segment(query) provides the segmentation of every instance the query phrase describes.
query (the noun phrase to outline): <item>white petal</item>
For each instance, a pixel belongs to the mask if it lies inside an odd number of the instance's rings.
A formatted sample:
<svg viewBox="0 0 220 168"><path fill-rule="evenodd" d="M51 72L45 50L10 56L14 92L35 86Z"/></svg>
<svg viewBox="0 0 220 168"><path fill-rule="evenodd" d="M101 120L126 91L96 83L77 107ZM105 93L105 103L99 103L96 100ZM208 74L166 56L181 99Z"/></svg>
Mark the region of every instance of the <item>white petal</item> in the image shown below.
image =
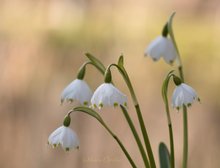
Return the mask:
<svg viewBox="0 0 220 168"><path fill-rule="evenodd" d="M153 60L157 60L161 57L163 57L166 62L170 64L176 59L177 55L177 53L174 46L172 41L171 40L171 39L161 36L158 36L154 41L152 41L145 51L145 56L149 55Z"/></svg>
<svg viewBox="0 0 220 168"><path fill-rule="evenodd" d="M76 79L70 83L64 90L61 95L61 102L65 100L69 101L78 100L82 105L86 103L86 102L89 103L92 96L92 92L87 83L83 80Z"/></svg>
<svg viewBox="0 0 220 168"><path fill-rule="evenodd" d="M163 42L167 45L165 45L166 47L164 48L163 57L165 61L169 64L171 63L176 59L177 55L176 49L175 49L172 41L171 40L171 39L166 38L166 42Z"/></svg>
<svg viewBox="0 0 220 168"><path fill-rule="evenodd" d="M164 40L165 39L161 36L157 37L154 41L151 42L145 51L145 56L147 56L147 55L151 57L152 59L156 61L157 60L159 60L162 55L162 53L164 49L164 44L163 46Z"/></svg>
<svg viewBox="0 0 220 168"><path fill-rule="evenodd" d="M177 107L178 108L184 105L186 105L186 106L193 103L194 100L198 98L196 93L194 89L187 85L183 83L182 84L176 87L173 93L172 99L172 103L173 107Z"/></svg>
<svg viewBox="0 0 220 168"><path fill-rule="evenodd" d="M79 146L79 141L77 136L73 130L72 130L68 127L64 127L64 128L60 136L60 143L62 146L64 150L69 150L73 148L78 148Z"/></svg>
<svg viewBox="0 0 220 168"><path fill-rule="evenodd" d="M101 108L103 106L113 106L117 104L123 105L127 104L127 98L124 94L111 84L109 83L105 83L101 85L96 89L96 90L93 95L91 101L92 105L94 105Z"/></svg>
<svg viewBox="0 0 220 168"><path fill-rule="evenodd" d="M60 136L61 132L62 134L63 126L60 127L56 129L56 130L52 132L48 139L48 143L51 145L56 146L61 142L59 140Z"/></svg>

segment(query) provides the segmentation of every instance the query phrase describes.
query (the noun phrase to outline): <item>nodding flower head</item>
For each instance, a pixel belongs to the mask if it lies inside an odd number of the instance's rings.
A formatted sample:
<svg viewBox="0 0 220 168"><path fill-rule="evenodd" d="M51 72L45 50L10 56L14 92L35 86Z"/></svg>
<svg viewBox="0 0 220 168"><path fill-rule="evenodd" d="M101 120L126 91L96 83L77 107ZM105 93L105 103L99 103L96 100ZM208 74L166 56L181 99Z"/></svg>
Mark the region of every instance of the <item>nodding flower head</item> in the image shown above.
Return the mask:
<svg viewBox="0 0 220 168"><path fill-rule="evenodd" d="M173 107L177 108L178 109L182 107L184 105L189 107L194 101L195 100L200 101L199 97L198 97L196 92L193 88L188 85L184 83L180 83L182 84L178 84L175 89L172 96L172 103Z"/></svg>
<svg viewBox="0 0 220 168"><path fill-rule="evenodd" d="M66 151L70 151L68 150L75 148L73 149L78 149L79 147L79 142L78 138L76 134L73 130L68 127L64 126L62 126L58 128L53 132L52 132L48 139L48 144L49 144L53 147L55 147L62 146L62 148Z"/></svg>
<svg viewBox="0 0 220 168"><path fill-rule="evenodd" d="M63 91L61 95L61 103L63 103L66 99L66 101L71 102L75 100L79 101L82 105L89 105L90 99L91 101L92 93L92 92L90 88L87 83L83 80L79 79L76 79L70 83Z"/></svg>
<svg viewBox="0 0 220 168"><path fill-rule="evenodd" d="M121 105L126 107L127 105L127 99L126 95L125 95L114 86L110 83L104 83L98 87L95 91L92 97L91 102L92 106L95 107L102 108L104 106L113 106L115 107Z"/></svg>
<svg viewBox="0 0 220 168"><path fill-rule="evenodd" d="M146 49L144 54L146 55L144 56L149 56L155 61L159 60L162 57L168 64L172 64L175 60L177 57L177 53L172 41L172 40L167 37L161 36L160 36L150 43L150 44Z"/></svg>

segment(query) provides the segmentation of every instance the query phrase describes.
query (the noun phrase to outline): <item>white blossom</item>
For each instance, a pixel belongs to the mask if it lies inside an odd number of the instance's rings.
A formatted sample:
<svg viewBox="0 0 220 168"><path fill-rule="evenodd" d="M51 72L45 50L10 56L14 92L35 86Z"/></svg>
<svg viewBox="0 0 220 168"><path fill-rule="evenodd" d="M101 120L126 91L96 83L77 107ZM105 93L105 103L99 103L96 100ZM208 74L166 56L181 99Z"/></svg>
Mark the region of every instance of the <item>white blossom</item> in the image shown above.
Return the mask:
<svg viewBox="0 0 220 168"><path fill-rule="evenodd" d="M68 151L73 148L78 149L79 147L79 142L78 138L76 134L73 130L68 127L64 126L62 126L58 128L53 132L52 132L48 139L48 144L49 144L54 147L61 145L64 150Z"/></svg>
<svg viewBox="0 0 220 168"><path fill-rule="evenodd" d="M150 43L150 44L146 49L144 54L146 55L144 56L149 56L155 61L159 60L162 57L168 64L172 64L177 57L177 53L172 41L171 40L171 39L161 36L160 36Z"/></svg>
<svg viewBox="0 0 220 168"><path fill-rule="evenodd" d="M114 86L110 83L104 83L98 87L95 91L92 97L91 102L91 103L93 107L97 107L102 108L104 106L113 106L115 107L119 105L127 106L127 99L126 95L125 95Z"/></svg>
<svg viewBox="0 0 220 168"><path fill-rule="evenodd" d="M200 101L200 99L198 97L196 92L193 88L186 84L184 83L179 84L181 85L177 85L173 93L172 98L172 103L173 107L177 108L178 109L184 105L187 106L191 106L191 104L192 104L194 100L196 100Z"/></svg>
<svg viewBox="0 0 220 168"><path fill-rule="evenodd" d="M82 105L88 105L88 104L90 101L92 96L92 92L90 88L87 83L84 80L76 79L70 83L63 91L61 95L61 102L62 104L65 100L71 102L74 100L78 100Z"/></svg>

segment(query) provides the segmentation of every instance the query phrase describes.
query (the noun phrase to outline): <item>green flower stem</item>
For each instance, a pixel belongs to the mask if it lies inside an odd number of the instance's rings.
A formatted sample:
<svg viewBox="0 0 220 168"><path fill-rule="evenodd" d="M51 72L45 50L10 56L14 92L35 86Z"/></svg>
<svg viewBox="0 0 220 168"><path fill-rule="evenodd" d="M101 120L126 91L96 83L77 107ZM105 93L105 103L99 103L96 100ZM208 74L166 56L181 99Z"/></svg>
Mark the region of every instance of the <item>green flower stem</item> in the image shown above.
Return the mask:
<svg viewBox="0 0 220 168"><path fill-rule="evenodd" d="M170 147L170 166L171 168L175 168L175 163L174 146L174 141L173 136L172 123L170 115L169 104L167 95L169 82L170 79L173 75L173 71L170 71L167 76L163 83L162 88L162 96L164 101L166 113L167 114L167 118L169 131Z"/></svg>
<svg viewBox="0 0 220 168"><path fill-rule="evenodd" d="M147 156L145 152L144 148L142 144L138 134L132 121L126 109L126 108L121 105L120 106L124 115L126 119L133 134L136 141L141 154L146 168L150 168L150 167Z"/></svg>
<svg viewBox="0 0 220 168"><path fill-rule="evenodd" d="M171 168L175 168L175 159L174 150L174 146L173 135L172 124L170 124L172 123L168 124L169 130L170 144L170 156L171 164Z"/></svg>
<svg viewBox="0 0 220 168"><path fill-rule="evenodd" d="M186 106L183 106L183 142L184 140L183 149L183 153L182 168L187 168L188 152L188 127L187 110ZM172 28L172 21L175 14L175 11L170 17L168 21L168 30L172 41L177 52L178 58L178 69L182 82L184 82L183 68L181 59L179 50L178 49L177 44L175 40L174 34Z"/></svg>
<svg viewBox="0 0 220 168"><path fill-rule="evenodd" d="M72 110L67 114L70 115L70 113L75 112L83 112L97 119L102 125L110 134L116 141L117 142L124 153L132 167L133 168L137 168L136 164L135 164L130 155L120 140L111 130L103 120L99 114L95 111L87 107L83 107L85 106L81 107L77 107Z"/></svg>
<svg viewBox="0 0 220 168"><path fill-rule="evenodd" d="M104 122L100 123L105 127L103 128L107 128L106 129L110 134L117 142L121 148L125 155L129 161L131 165L133 168L137 168L137 167L129 154L124 146L120 140L110 129Z"/></svg>
<svg viewBox="0 0 220 168"><path fill-rule="evenodd" d="M156 168L156 166L155 162L154 157L151 146L147 132L145 125L140 108L138 101L136 96L132 85L128 75L123 65L120 66L116 64L112 64L111 66L116 66L119 71L124 79L130 92L135 108L138 118L142 133L144 139L145 145L148 155L151 167L152 168Z"/></svg>
<svg viewBox="0 0 220 168"><path fill-rule="evenodd" d="M183 157L182 168L187 168L187 163L188 159L187 155L188 157L188 126L187 113L187 109L185 105L183 107L183 124L184 134L183 132L184 138L184 142L183 153Z"/></svg>

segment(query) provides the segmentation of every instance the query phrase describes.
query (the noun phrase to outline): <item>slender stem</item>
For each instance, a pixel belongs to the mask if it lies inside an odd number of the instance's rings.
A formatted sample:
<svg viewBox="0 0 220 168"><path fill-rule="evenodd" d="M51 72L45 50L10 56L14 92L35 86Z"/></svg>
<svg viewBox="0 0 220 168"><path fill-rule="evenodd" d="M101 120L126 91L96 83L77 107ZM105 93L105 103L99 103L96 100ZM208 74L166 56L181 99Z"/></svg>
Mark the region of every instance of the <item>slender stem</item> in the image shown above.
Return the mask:
<svg viewBox="0 0 220 168"><path fill-rule="evenodd" d="M133 103L135 107L139 122L141 128L142 134L145 144L145 145L148 155L151 167L152 168L156 168L156 166L153 153L152 150L150 142L145 125L140 108L138 101L136 96L132 85L129 77L124 67L123 66L119 66L115 64L112 64L112 66L116 66L124 79L130 92L133 102Z"/></svg>
<svg viewBox="0 0 220 168"><path fill-rule="evenodd" d="M188 121L187 112L187 108L184 104L183 106L183 143L184 141L183 148L183 153L182 168L187 168L188 156ZM183 83L184 81L183 68L184 67L180 66L178 68L181 80L182 80Z"/></svg>
<svg viewBox="0 0 220 168"><path fill-rule="evenodd" d="M140 104L136 104L135 107L138 117L141 129L144 139L145 144L148 154L148 155L151 165L152 168L156 168L156 166L152 150L149 139L146 129L142 115L139 105Z"/></svg>
<svg viewBox="0 0 220 168"><path fill-rule="evenodd" d="M121 107L121 108L126 119L133 134L136 141L141 154L146 168L150 168L149 162L148 161L147 156L144 149L138 134L132 121L126 109L122 106Z"/></svg>
<svg viewBox="0 0 220 168"><path fill-rule="evenodd" d="M187 168L188 149L188 133L187 110L186 106L183 106L183 142L184 140L183 149L183 159L182 168ZM177 43L176 43L172 27L172 21L175 14L175 11L170 17L168 21L168 30L172 41L177 52L178 59L178 68L181 80L182 80L183 83L184 81L183 68L181 59L179 50L178 49Z"/></svg>
<svg viewBox="0 0 220 168"><path fill-rule="evenodd" d="M102 125L110 134L117 142L127 158L130 163L132 167L133 168L137 168L136 164L134 162L126 149L120 140L111 130L103 120L99 114L95 111L87 107L78 107L74 108L75 109L69 111L67 115L69 115L73 112L77 112L77 111L85 113L97 119Z"/></svg>
<svg viewBox="0 0 220 168"><path fill-rule="evenodd" d="M183 136L184 134L184 140L183 153L183 157L182 168L187 168L187 163L188 159L187 155L188 157L188 129L187 110L186 106L184 104L183 109L183 127L184 131Z"/></svg>
<svg viewBox="0 0 220 168"><path fill-rule="evenodd" d="M173 132L172 128L172 124L170 114L168 102L168 99L166 99L167 101L165 102L167 117L168 123L170 142L170 154L171 168L175 168L175 162L174 147Z"/></svg>
<svg viewBox="0 0 220 168"><path fill-rule="evenodd" d="M173 135L172 124L170 124L168 125L169 129L170 143L170 156L171 164L171 168L175 168L175 161L174 148Z"/></svg>
<svg viewBox="0 0 220 168"><path fill-rule="evenodd" d="M102 124L111 135L117 142L121 148L125 155L129 161L130 163L133 168L137 168L137 167L129 154L124 146L120 140L109 128L103 121Z"/></svg>
<svg viewBox="0 0 220 168"><path fill-rule="evenodd" d="M174 147L174 141L173 136L172 123L170 115L169 104L167 95L169 82L170 78L173 76L172 72L174 71L171 71L167 76L162 86L162 94L165 106L166 113L167 117L168 126L169 130L170 148L170 166L171 168L175 168L175 164Z"/></svg>

